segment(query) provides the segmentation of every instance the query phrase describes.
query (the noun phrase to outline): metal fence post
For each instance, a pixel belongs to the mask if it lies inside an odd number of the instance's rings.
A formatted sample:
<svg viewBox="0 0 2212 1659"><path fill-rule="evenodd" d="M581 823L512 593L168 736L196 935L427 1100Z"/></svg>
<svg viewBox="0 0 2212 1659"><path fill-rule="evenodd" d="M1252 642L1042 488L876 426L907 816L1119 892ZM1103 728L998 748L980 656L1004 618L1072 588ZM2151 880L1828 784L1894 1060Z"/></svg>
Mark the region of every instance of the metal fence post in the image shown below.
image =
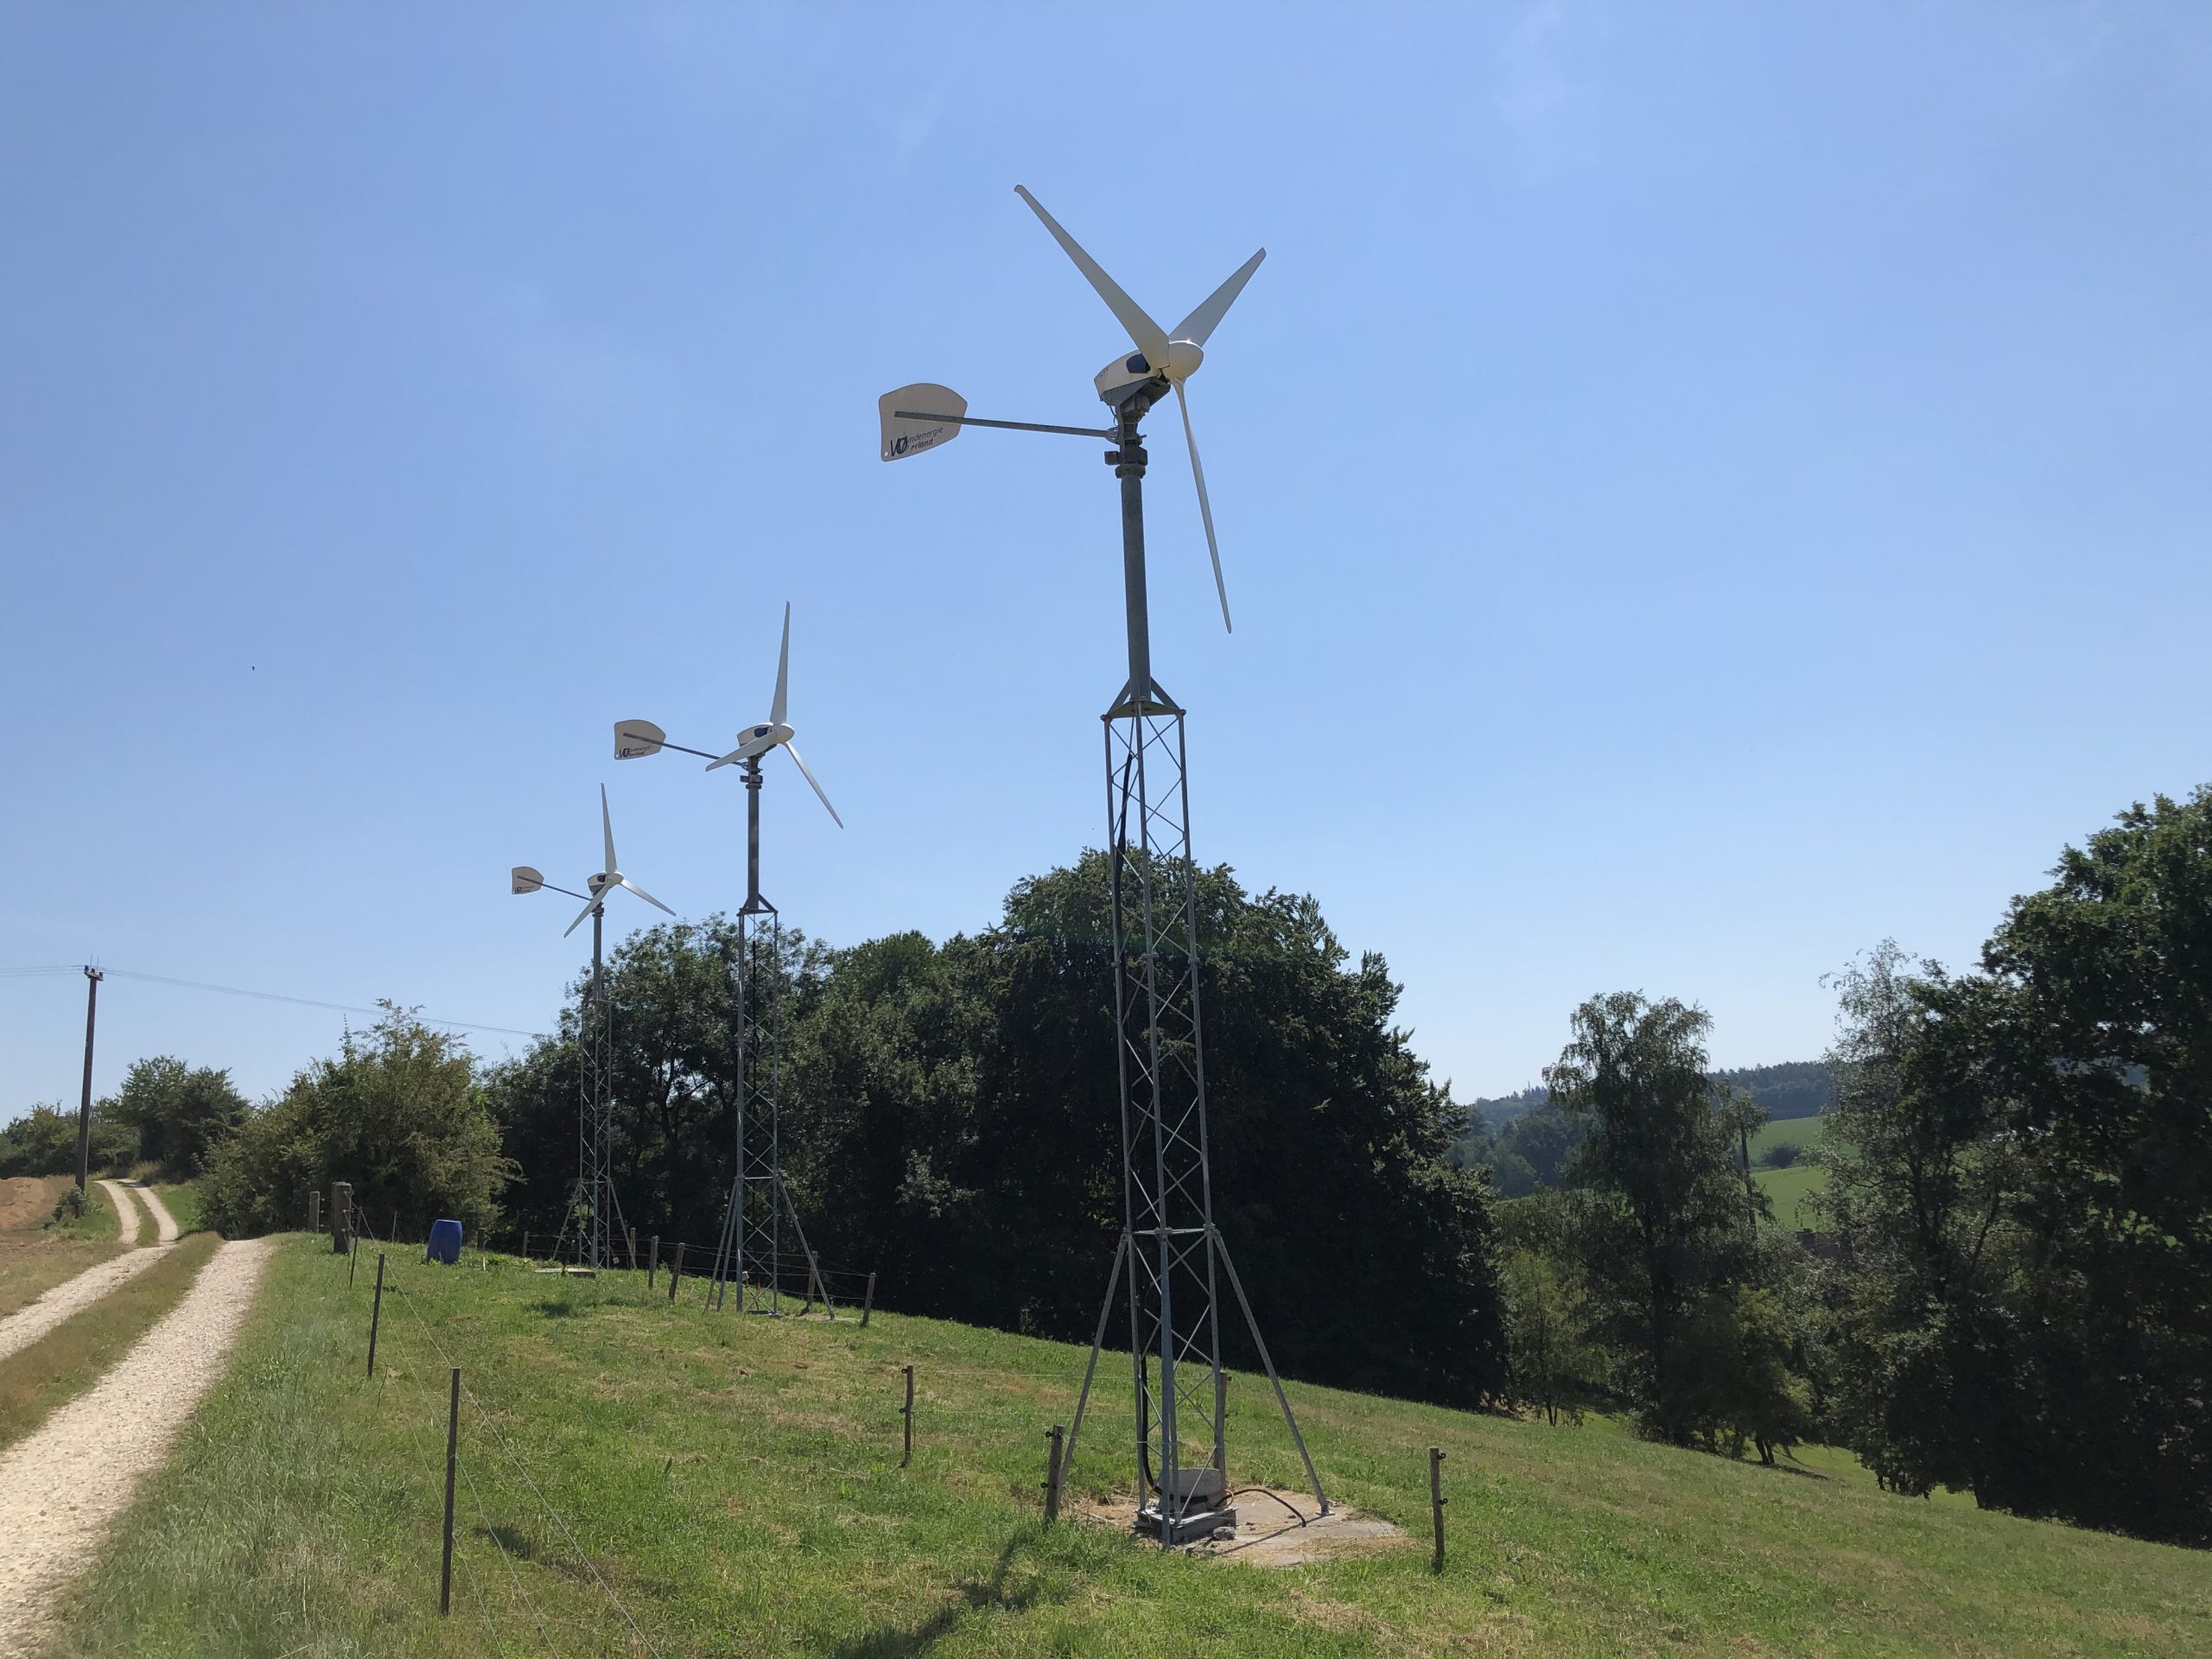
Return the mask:
<svg viewBox="0 0 2212 1659"><path fill-rule="evenodd" d="M905 1402L900 1410L904 1420L901 1468L910 1465L912 1440L914 1382L914 1368L911 1363L903 1367L905 1383Z"/></svg>
<svg viewBox="0 0 2212 1659"><path fill-rule="evenodd" d="M1429 1448L1429 1471L1434 1541L1433 1571L1441 1573L1445 1560L1444 1499L1440 1488L1440 1468L1445 1454L1438 1446Z"/></svg>
<svg viewBox="0 0 2212 1659"><path fill-rule="evenodd" d="M1055 1423L1048 1432L1048 1474L1046 1488L1045 1521L1049 1525L1057 1519L1059 1507L1064 1440L1064 1427Z"/></svg>
<svg viewBox="0 0 2212 1659"><path fill-rule="evenodd" d="M451 1574L454 1548L454 1520L458 1417L461 1371L457 1366L451 1370L448 1452L446 1467L442 1559L439 1610L442 1617L449 1614Z"/></svg>
<svg viewBox="0 0 2212 1659"><path fill-rule="evenodd" d="M373 1377L378 1333L380 1314L381 1293L384 1282L385 1257L380 1251L378 1259L378 1270L367 1356L367 1376Z"/></svg>

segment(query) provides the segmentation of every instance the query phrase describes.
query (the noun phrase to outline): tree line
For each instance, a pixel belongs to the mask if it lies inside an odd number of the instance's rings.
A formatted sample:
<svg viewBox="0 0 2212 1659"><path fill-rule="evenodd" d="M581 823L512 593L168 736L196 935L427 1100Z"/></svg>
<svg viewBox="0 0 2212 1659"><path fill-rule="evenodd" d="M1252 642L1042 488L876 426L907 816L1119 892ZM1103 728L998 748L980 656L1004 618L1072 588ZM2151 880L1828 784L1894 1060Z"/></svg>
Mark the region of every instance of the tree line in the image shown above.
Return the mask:
<svg viewBox="0 0 2212 1659"><path fill-rule="evenodd" d="M1826 1062L1821 1225L1804 1238L1777 1229L1741 1154L1764 1110L1708 1059L1709 1016L1678 999L1617 991L1585 1001L1525 1122L1546 1121L1548 1179L1522 1198L1500 1198L1489 1162L1465 1157L1466 1118L1395 1024L1399 990L1378 955L1351 957L1308 896L1246 891L1226 868L1197 873L1215 1203L1278 1361L1288 1373L1356 1389L1571 1420L1590 1408L1626 1414L1651 1439L1773 1461L1810 1439L1848 1446L1901 1494L1959 1487L1987 1506L2204 1546L2212 1540L2212 789L2132 809L2061 860L2050 887L2015 900L1972 972L1954 974L1883 943L1835 976L1839 1036ZM747 969L776 1014L785 1174L824 1262L877 1272L886 1306L1066 1339L1088 1338L1121 1218L1109 868L1096 852L1014 887L994 926L940 943L907 932L833 950L794 931L752 938ZM206 1215L232 1236L296 1224L301 1194L339 1178L410 1231L455 1215L475 1234L558 1231L571 1202L580 1080L573 1007L559 1033L493 1067L397 1007L251 1111L175 1061L153 1062L110 1116L137 1151L203 1163ZM702 1242L717 1237L734 1153L736 926L722 917L632 934L608 963L618 1192L639 1230ZM1230 1362L1254 1364L1232 1324Z"/></svg>

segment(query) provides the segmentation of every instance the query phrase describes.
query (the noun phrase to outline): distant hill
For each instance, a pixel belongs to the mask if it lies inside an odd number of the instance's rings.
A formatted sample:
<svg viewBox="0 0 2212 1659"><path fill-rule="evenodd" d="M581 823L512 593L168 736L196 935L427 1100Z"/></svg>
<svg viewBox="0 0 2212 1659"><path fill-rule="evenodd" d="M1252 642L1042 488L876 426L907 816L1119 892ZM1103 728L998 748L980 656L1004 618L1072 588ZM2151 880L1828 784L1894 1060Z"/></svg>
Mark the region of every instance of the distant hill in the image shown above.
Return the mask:
<svg viewBox="0 0 2212 1659"><path fill-rule="evenodd" d="M1771 1118L1777 1121L1815 1116L1833 1103L1834 1091L1823 1062L1807 1061L1720 1071L1713 1074L1715 1080L1748 1091ZM1496 1129L1548 1102L1548 1091L1539 1084L1504 1096L1476 1099L1467 1106L1471 1121L1478 1116Z"/></svg>
<svg viewBox="0 0 2212 1659"><path fill-rule="evenodd" d="M1521 1197L1538 1187L1558 1185L1571 1153L1583 1137L1587 1126L1550 1107L1548 1090L1533 1085L1511 1096L1478 1099L1467 1105L1466 1129L1451 1151L1451 1161L1461 1167L1489 1166L1498 1191L1506 1197ZM1823 1063L1797 1062L1713 1072L1713 1082L1747 1092L1776 1123L1816 1117L1834 1102L1834 1090Z"/></svg>

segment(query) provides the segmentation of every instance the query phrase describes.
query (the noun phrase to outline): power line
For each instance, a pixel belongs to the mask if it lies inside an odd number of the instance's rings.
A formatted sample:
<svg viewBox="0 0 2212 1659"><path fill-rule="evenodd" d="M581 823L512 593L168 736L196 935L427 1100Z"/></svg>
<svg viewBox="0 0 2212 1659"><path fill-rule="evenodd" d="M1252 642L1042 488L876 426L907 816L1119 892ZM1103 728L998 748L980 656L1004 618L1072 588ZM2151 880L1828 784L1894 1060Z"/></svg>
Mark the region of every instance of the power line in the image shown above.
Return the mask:
<svg viewBox="0 0 2212 1659"><path fill-rule="evenodd" d="M102 970L110 976L321 1009L380 1018L386 1009L344 1004L249 988L221 985L116 968L106 968ZM416 1014L423 1024L462 1032L477 1032L533 1039L546 1038L550 1033L500 1027L483 1022L439 1019ZM0 977L23 977L54 975L74 975L82 971L79 963L54 966L0 967Z"/></svg>

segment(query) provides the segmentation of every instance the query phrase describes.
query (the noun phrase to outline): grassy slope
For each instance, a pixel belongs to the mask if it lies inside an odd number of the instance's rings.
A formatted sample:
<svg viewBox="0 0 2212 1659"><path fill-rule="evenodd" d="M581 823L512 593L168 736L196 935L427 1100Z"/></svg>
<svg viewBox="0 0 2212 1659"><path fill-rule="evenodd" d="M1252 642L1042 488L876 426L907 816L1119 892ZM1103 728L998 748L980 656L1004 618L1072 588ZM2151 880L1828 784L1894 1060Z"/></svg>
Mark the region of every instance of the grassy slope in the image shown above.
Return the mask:
<svg viewBox="0 0 2212 1659"><path fill-rule="evenodd" d="M1881 1495L1864 1476L1780 1472L1643 1445L1614 1433L1554 1429L1305 1387L1292 1393L1333 1495L1423 1529L1427 1445L1446 1447L1452 1553L1440 1579L1421 1548L1284 1573L1164 1555L1106 1530L1037 1523L1045 1427L1071 1408L1082 1350L918 1319L772 1324L649 1298L626 1274L591 1281L429 1267L395 1252L375 1382L360 1374L372 1261L349 1293L343 1262L302 1240L283 1247L231 1373L79 1592L60 1655L473 1655L541 1649L531 1624L541 1616L557 1653L627 1652L588 1573L492 1441L492 1425L465 1406L454 1618L435 1618L445 1378L441 1342L664 1655L1249 1654L1475 1653L2179 1654L2212 1649L2212 1556ZM1237 1477L1294 1485L1294 1459L1261 1386L1240 1376L1232 1389L1232 1459ZM1086 1432L1076 1488L1103 1494L1123 1472L1127 1384L1107 1389ZM898 1469L899 1364L913 1362L920 1387L914 1467Z"/></svg>
<svg viewBox="0 0 2212 1659"><path fill-rule="evenodd" d="M154 1190L162 1200L176 1223L181 1238L202 1230L200 1197L196 1185L190 1182L179 1183L155 1182Z"/></svg>
<svg viewBox="0 0 2212 1659"><path fill-rule="evenodd" d="M1758 1160L1763 1152L1772 1145L1790 1144L1809 1151L1821 1130L1822 1118L1808 1118L1770 1122L1752 1135L1751 1144L1754 1181L1773 1203L1777 1224L1793 1230L1815 1228L1817 1220L1809 1211L1800 1209L1800 1199L1826 1185L1827 1171L1802 1162L1780 1169L1759 1166Z"/></svg>
<svg viewBox="0 0 2212 1659"><path fill-rule="evenodd" d="M101 1187L92 1185L86 1214L67 1224L43 1227L61 1192L74 1183L69 1176L12 1178L3 1184L5 1223L0 1225L0 1318L16 1311L47 1290L118 1252L122 1247L118 1215Z"/></svg>
<svg viewBox="0 0 2212 1659"><path fill-rule="evenodd" d="M30 1433L54 1408L86 1389L180 1300L219 1241L208 1235L174 1249L167 1256L67 1319L27 1348L0 1362L0 1450Z"/></svg>

